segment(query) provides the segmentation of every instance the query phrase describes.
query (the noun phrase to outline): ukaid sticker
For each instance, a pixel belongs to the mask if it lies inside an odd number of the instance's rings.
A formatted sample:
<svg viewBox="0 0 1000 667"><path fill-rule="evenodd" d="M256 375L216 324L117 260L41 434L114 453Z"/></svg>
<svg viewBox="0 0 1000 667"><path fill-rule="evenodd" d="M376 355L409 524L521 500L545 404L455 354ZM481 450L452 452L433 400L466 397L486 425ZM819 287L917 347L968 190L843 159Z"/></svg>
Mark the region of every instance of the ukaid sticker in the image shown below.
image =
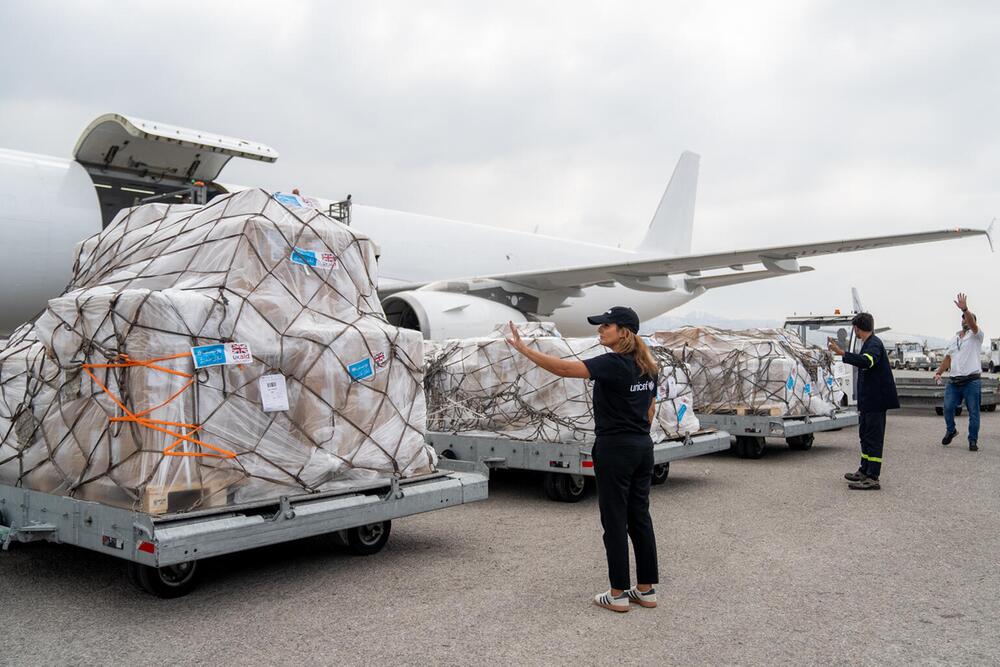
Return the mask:
<svg viewBox="0 0 1000 667"><path fill-rule="evenodd" d="M804 386L804 392L807 396L811 395L812 389L812 384L807 382Z"/></svg>
<svg viewBox="0 0 1000 667"><path fill-rule="evenodd" d="M688 405L682 402L680 406L677 411L677 419L678 425L682 421L688 409Z"/></svg>
<svg viewBox="0 0 1000 667"><path fill-rule="evenodd" d="M197 369L221 365L232 365L249 364L253 362L253 358L249 345L245 343L234 343L216 344L192 347L191 352L195 367Z"/></svg>
<svg viewBox="0 0 1000 667"><path fill-rule="evenodd" d="M268 374L260 377L258 381L263 411L268 412L287 411L289 406L285 376L278 374Z"/></svg>
<svg viewBox="0 0 1000 667"><path fill-rule="evenodd" d="M320 269L332 269L337 267L337 258L334 253L327 251L317 251L293 247L290 258L293 263Z"/></svg>
<svg viewBox="0 0 1000 667"><path fill-rule="evenodd" d="M795 384L795 377L792 375L790 375L787 380L786 383L786 389L791 392L794 388Z"/></svg>

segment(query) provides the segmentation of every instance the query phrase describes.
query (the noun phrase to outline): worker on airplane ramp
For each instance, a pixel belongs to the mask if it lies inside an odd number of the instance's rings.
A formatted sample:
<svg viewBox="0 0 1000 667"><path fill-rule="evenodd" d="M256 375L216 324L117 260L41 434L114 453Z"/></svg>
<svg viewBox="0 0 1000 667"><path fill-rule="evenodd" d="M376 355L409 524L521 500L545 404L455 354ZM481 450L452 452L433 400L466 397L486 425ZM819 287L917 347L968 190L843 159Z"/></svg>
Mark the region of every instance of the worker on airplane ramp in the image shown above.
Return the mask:
<svg viewBox="0 0 1000 667"><path fill-rule="evenodd" d="M590 324L598 325L600 343L613 351L583 361L558 358L530 348L521 338L515 325L511 322L509 344L540 367L558 376L594 380L593 405L596 438L592 453L611 589L594 597L596 605L618 612L628 612L631 602L650 609L657 605L654 585L659 583L655 536L649 509L649 495L654 463L650 429L654 415L659 369L656 361L638 334L640 322L632 308L616 306L602 314L586 318ZM628 546L630 536L635 554L638 585L631 587Z"/></svg>

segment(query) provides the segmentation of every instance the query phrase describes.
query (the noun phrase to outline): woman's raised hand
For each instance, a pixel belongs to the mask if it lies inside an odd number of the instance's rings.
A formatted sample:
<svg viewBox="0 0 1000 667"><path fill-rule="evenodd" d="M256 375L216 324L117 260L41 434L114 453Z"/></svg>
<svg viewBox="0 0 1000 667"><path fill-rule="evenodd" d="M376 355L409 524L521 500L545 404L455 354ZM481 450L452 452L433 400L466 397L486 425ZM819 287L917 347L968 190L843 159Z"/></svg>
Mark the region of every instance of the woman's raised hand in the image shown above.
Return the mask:
<svg viewBox="0 0 1000 667"><path fill-rule="evenodd" d="M507 342L518 351L522 351L526 346L521 338L518 330L512 321L508 322L511 333L511 337L507 338Z"/></svg>

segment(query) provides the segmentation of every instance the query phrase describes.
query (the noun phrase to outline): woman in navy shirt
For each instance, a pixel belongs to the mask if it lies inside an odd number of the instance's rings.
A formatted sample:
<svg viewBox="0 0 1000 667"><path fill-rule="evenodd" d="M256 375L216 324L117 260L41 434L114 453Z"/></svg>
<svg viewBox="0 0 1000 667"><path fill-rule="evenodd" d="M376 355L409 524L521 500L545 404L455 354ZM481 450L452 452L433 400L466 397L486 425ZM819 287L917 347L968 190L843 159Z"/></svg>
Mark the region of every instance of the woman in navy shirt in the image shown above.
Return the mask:
<svg viewBox="0 0 1000 667"><path fill-rule="evenodd" d="M655 584L659 582L655 538L649 510L649 494L653 470L653 450L650 429L654 417L658 366L648 348L638 336L639 320L633 309L618 306L600 315L588 317L588 322L598 325L599 342L613 351L584 361L564 359L542 353L526 346L512 322L510 345L545 370L562 377L589 379L594 380L593 401L596 440L592 452L611 588L593 598L596 605L619 612L628 612L631 601L644 607L656 607ZM630 536L635 554L638 585L630 586L628 546Z"/></svg>

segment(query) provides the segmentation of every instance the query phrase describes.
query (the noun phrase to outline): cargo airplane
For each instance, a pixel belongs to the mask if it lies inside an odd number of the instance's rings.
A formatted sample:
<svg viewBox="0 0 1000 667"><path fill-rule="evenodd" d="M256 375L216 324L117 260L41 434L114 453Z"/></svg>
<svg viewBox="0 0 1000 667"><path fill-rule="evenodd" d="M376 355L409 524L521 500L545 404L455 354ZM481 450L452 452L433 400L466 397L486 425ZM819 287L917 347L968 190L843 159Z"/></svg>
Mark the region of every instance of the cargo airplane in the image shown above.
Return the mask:
<svg viewBox="0 0 1000 667"><path fill-rule="evenodd" d="M632 250L330 200L312 199L307 201L376 240L380 248L378 292L389 320L435 339L480 335L502 321L552 320L566 336L591 333L585 316L617 304L629 304L644 321L677 307L713 289L809 271L799 260L817 256L986 235L992 248L992 229L955 229L691 255L699 156L685 151L679 161L641 242ZM264 144L109 113L96 118L81 134L71 159L0 149L0 228L3 240L0 265L0 338L41 310L48 299L59 294L69 279L74 245L105 227L120 209L148 201L204 201L219 194L245 188L220 183L219 174L232 157L273 162L279 154Z"/></svg>

